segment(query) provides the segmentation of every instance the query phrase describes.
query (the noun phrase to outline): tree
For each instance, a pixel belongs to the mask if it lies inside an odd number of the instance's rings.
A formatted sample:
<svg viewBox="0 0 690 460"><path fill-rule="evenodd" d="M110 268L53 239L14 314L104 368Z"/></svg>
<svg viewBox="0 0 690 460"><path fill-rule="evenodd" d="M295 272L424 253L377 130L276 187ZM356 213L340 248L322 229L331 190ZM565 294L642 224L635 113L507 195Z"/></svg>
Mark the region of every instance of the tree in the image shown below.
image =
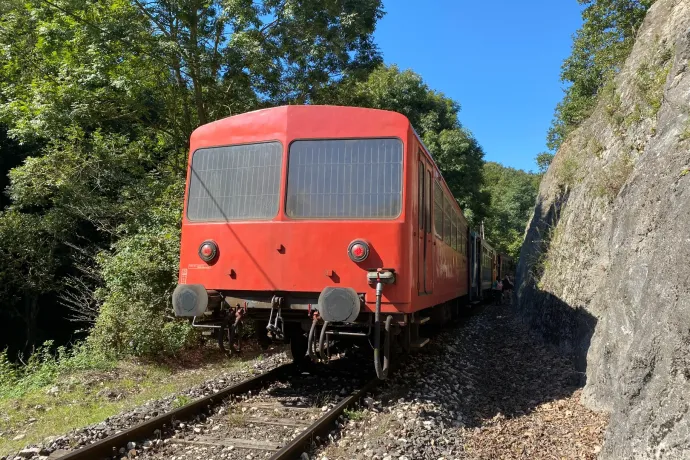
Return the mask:
<svg viewBox="0 0 690 460"><path fill-rule="evenodd" d="M544 174L548 169L555 155L551 153L547 152L542 152L536 156L535 160L540 174Z"/></svg>
<svg viewBox="0 0 690 460"><path fill-rule="evenodd" d="M566 85L564 98L557 106L552 124L547 136L547 144L550 150L557 150L567 135L589 117L596 104L596 98L606 83L618 70L631 51L637 32L648 10L655 0L577 0L581 5L585 5L582 15L584 25L575 33L571 55L562 64L561 79Z"/></svg>
<svg viewBox="0 0 690 460"><path fill-rule="evenodd" d="M371 35L382 14L381 0L267 0L256 2L240 0L104 0L92 3L73 0L7 0L0 3L0 124L4 124L13 143L31 147L0 166L11 169L5 212L0 213L0 229L8 237L0 239L0 254L8 260L23 261L26 270L42 270L40 279L22 271L3 270L6 289L0 292L1 305L50 293L52 298L65 282L77 276L85 283L71 283L75 289L91 289L102 311L93 334L100 335L102 346L118 352L146 354L174 350L167 338L165 310L175 278L179 223L189 135L199 123L274 104L310 102L343 78L356 83L382 60ZM117 321L130 319L162 325L146 334L128 335L134 329ZM138 267L156 281L133 283L133 267ZM178 344L187 341L183 327L172 334ZM80 298L78 292L61 298Z"/></svg>
<svg viewBox="0 0 690 460"><path fill-rule="evenodd" d="M484 183L482 190L490 196L485 231L488 239L498 250L517 258L523 241L524 230L534 206L539 184L539 175L503 166L494 162L487 162L484 166Z"/></svg>
<svg viewBox="0 0 690 460"><path fill-rule="evenodd" d="M64 228L58 215L39 216L10 211L0 214L0 288L0 296L3 300L3 316L23 325L24 344L17 344L17 348L25 353L30 352L35 342L38 316L40 308L39 301L41 293L55 290L57 283L57 274L62 259L59 254L58 241Z"/></svg>

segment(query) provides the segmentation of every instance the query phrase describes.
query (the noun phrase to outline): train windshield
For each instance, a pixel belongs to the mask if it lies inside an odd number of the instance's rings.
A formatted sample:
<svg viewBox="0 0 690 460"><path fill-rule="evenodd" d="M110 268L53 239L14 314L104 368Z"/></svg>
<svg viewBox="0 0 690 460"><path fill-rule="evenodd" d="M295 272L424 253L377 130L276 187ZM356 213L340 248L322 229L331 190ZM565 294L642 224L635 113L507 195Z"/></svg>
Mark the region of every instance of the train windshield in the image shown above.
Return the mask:
<svg viewBox="0 0 690 460"><path fill-rule="evenodd" d="M287 215L294 218L377 219L395 218L401 213L403 143L398 139L384 139L314 140L298 140L291 143L289 153L286 209Z"/></svg>
<svg viewBox="0 0 690 460"><path fill-rule="evenodd" d="M261 143L198 149L192 155L191 175L188 195L187 216L191 221L223 221L257 219L272 219L278 213L282 156L282 146L278 141Z"/></svg>

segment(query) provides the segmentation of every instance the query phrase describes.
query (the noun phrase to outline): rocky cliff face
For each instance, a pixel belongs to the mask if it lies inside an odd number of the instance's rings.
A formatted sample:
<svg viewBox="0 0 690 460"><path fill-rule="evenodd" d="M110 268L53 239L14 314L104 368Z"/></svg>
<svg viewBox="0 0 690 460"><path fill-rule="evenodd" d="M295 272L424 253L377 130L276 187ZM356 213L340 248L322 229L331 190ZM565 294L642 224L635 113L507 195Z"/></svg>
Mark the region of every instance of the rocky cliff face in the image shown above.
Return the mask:
<svg viewBox="0 0 690 460"><path fill-rule="evenodd" d="M690 0L658 0L648 13L632 53L614 82L607 86L592 117L564 142L542 182L533 218L527 230L517 272L519 310L522 317L546 337L573 356L583 373L586 404L612 413L601 458L690 458L690 237Z"/></svg>

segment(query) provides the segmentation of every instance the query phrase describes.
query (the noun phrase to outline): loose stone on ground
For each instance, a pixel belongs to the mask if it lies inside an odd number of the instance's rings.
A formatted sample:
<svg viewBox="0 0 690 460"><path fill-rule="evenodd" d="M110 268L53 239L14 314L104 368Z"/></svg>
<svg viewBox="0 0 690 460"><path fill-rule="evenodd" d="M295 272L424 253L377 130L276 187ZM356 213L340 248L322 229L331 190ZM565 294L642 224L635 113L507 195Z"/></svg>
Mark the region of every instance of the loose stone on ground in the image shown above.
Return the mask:
<svg viewBox="0 0 690 460"><path fill-rule="evenodd" d="M331 434L336 441L315 454L314 458L345 459L479 459L540 458L593 459L599 453L608 416L590 411L579 403L582 375L574 371L572 364L532 335L507 306L490 306L465 320L460 327L444 332L432 340L433 345L406 360L399 371L386 383L378 396L365 401L359 414L344 423L344 428Z"/></svg>

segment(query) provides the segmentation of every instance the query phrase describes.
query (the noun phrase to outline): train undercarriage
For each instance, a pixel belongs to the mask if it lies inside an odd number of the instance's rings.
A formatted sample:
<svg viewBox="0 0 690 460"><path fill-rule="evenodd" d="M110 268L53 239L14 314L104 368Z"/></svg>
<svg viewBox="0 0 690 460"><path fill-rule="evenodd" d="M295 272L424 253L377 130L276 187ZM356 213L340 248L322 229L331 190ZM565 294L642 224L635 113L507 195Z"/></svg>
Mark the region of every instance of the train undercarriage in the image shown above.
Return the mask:
<svg viewBox="0 0 690 460"><path fill-rule="evenodd" d="M358 342L364 347L370 347L373 351L374 366L378 377L383 379L387 378L393 360L396 355L422 349L430 340L422 336L421 329L426 323L430 326L448 324L459 317L465 301L461 298L411 314L380 313L380 295L385 286L379 274L377 278L377 307L375 312L363 311L364 297L359 294L356 307L324 309L323 292L320 297L310 293L288 293L284 294L247 292L208 292L208 304L203 314L192 318L193 326L207 329L207 335L215 335L219 346L227 355L241 352L242 329L249 321L253 324L258 342L264 347L272 343L289 343L293 359L299 363L309 360L324 363L329 361L334 354L347 348Z"/></svg>

